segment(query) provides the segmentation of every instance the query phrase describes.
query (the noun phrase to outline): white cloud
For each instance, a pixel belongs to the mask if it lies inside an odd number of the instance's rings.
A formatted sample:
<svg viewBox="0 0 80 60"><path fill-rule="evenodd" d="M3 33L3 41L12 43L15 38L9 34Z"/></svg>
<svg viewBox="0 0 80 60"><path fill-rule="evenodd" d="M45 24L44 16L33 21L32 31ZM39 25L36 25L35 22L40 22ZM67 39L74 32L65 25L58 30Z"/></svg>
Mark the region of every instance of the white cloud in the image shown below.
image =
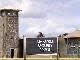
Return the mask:
<svg viewBox="0 0 80 60"><path fill-rule="evenodd" d="M9 0L3 1L5 0L0 0L0 8L14 8L22 10L20 13L19 24L20 24L19 27L20 31L19 29L20 35L25 35L23 34L28 35L29 33L29 36L33 36L33 35L38 34L36 33L40 31L46 34L50 34L48 35L47 36L51 35L49 36L53 36L53 33L55 36L58 32L58 34L68 32L75 30L75 29L80 27L79 24L80 26L80 11L79 13L80 9L80 0ZM32 35L30 35L31 33Z"/></svg>

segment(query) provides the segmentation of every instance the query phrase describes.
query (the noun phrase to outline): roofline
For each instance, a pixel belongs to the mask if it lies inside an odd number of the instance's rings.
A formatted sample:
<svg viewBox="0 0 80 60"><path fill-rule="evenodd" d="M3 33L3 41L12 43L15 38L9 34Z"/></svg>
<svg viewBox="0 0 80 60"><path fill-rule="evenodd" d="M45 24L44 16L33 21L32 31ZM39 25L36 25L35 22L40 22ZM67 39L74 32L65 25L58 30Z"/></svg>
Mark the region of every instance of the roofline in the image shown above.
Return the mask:
<svg viewBox="0 0 80 60"><path fill-rule="evenodd" d="M80 38L80 37L64 37L64 39L69 38Z"/></svg>
<svg viewBox="0 0 80 60"><path fill-rule="evenodd" d="M0 11L7 11L11 10L14 11L18 11L18 12L23 10L15 9L0 9Z"/></svg>

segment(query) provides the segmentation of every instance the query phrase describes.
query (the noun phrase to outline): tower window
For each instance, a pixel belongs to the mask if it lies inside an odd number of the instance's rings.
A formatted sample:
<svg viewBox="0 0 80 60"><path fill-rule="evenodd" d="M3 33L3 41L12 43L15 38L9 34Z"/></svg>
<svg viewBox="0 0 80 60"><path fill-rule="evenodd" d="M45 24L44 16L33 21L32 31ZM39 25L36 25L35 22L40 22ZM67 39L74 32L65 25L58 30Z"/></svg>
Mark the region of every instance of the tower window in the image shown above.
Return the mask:
<svg viewBox="0 0 80 60"><path fill-rule="evenodd" d="M10 13L7 14L10 15Z"/></svg>
<svg viewBox="0 0 80 60"><path fill-rule="evenodd" d="M16 13L14 11L13 15L16 16Z"/></svg>

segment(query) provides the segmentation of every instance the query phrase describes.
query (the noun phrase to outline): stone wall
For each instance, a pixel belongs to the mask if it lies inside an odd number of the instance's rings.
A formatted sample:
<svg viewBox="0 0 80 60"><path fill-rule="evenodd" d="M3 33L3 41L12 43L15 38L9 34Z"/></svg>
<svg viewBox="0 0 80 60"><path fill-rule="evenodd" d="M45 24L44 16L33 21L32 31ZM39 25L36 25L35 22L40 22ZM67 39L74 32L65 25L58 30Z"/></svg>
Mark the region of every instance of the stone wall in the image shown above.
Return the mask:
<svg viewBox="0 0 80 60"><path fill-rule="evenodd" d="M1 16L0 17L0 57L2 57L3 49L3 20Z"/></svg>
<svg viewBox="0 0 80 60"><path fill-rule="evenodd" d="M1 21L0 26L0 52L4 51L3 52L3 54L2 52L3 56L8 57L10 57L10 53L11 55L10 50L11 48L15 49L13 50L16 51L18 47L18 11L17 10L9 9L11 10L7 9L2 9L4 10L0 10L0 16L1 14L0 23ZM14 52L16 53L13 55L17 56L17 52ZM0 55L1 55L1 54L0 53Z"/></svg>

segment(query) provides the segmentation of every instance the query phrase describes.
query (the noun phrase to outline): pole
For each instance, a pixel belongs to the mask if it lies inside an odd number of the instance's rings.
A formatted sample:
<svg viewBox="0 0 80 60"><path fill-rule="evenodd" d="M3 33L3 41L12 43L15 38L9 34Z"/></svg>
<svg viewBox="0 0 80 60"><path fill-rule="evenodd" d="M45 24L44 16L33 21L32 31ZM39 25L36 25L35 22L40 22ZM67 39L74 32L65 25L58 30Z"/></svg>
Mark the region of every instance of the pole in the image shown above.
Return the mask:
<svg viewBox="0 0 80 60"><path fill-rule="evenodd" d="M57 38L57 60L58 60L58 36Z"/></svg>
<svg viewBox="0 0 80 60"><path fill-rule="evenodd" d="M78 59L79 57L79 45L78 47Z"/></svg>
<svg viewBox="0 0 80 60"><path fill-rule="evenodd" d="M67 39L67 57L68 55L68 37Z"/></svg>
<svg viewBox="0 0 80 60"><path fill-rule="evenodd" d="M26 60L26 38L27 37L23 36L23 50L24 60Z"/></svg>

